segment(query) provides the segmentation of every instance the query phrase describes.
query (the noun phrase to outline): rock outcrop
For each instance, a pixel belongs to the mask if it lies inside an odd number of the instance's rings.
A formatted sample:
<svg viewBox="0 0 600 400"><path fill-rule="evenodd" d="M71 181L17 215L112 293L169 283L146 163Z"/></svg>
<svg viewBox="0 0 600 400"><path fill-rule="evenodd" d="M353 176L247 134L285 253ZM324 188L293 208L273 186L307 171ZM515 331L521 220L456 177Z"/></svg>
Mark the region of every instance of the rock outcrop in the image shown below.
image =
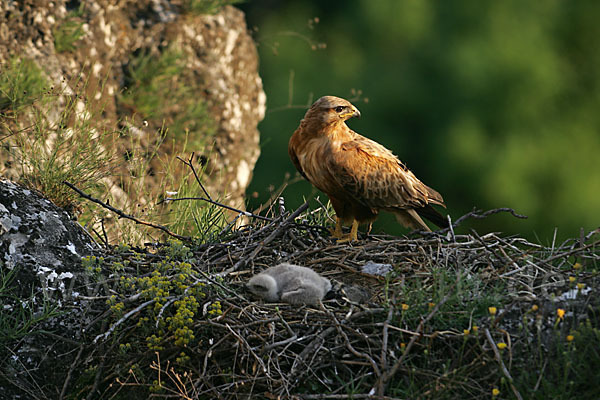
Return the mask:
<svg viewBox="0 0 600 400"><path fill-rule="evenodd" d="M116 204L156 202L164 190L176 190L175 183L168 187L161 181L165 168L164 155L186 157L193 151L197 156L196 161L206 167L206 184L210 192L216 195L224 195L227 204L243 208L244 193L259 155L259 133L256 126L264 116L266 99L258 72L258 59L255 45L247 30L243 13L230 5L212 10L212 2L173 2L165 0L147 0L115 3L110 1L36 0L0 3L0 65L7 66L14 58L33 60L48 79L49 90L59 90L66 95L75 95L82 97L76 108L89 112L96 127L127 127L129 134L121 138L122 164L133 154L153 154L154 148L162 142L156 155L148 155L147 164L142 174L149 192L147 199L130 198L128 178L131 173L123 164L117 174L126 179L114 179L111 191ZM17 177L12 163L3 155L5 176ZM174 177L186 175L186 167L175 162ZM191 9L188 3L203 6L207 9ZM134 141L140 149L132 149Z"/></svg>
<svg viewBox="0 0 600 400"><path fill-rule="evenodd" d="M81 261L83 257L90 257L96 248L94 243L78 223L74 222L68 213L57 207L37 192L5 180L0 180L0 271L2 327L0 358L0 398L35 398L45 391L34 386L28 376L32 370L42 369L49 380L55 378L64 381L67 365L74 357L67 355L81 338L94 315L86 314L89 301L84 298L97 294L99 288L89 283L94 271L87 272L83 270ZM46 334L28 334L35 325L35 332L45 332Z"/></svg>
<svg viewBox="0 0 600 400"><path fill-rule="evenodd" d="M2 268L6 273L15 270L11 286L18 289L18 295L24 298L40 294L39 303L54 297L69 296L68 291L75 276L73 267L80 265L82 257L90 255L94 249L94 243L80 225L73 220L68 213L57 207L38 193L6 180L0 180L0 252Z"/></svg>

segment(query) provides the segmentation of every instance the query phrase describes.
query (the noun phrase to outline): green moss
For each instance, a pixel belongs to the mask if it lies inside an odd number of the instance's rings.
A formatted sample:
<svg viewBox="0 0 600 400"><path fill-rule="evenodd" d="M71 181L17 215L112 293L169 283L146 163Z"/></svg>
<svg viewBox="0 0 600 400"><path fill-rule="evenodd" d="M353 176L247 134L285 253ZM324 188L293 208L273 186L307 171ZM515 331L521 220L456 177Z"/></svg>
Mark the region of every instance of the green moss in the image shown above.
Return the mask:
<svg viewBox="0 0 600 400"><path fill-rule="evenodd" d="M213 135L215 131L214 123L207 110L206 105L198 94L201 90L197 77L193 76L193 72L188 70L185 65L186 59L183 53L171 46L158 55L143 52L131 60L126 71L126 89L120 97L121 101L141 117L156 127L165 126L171 136L182 140L187 139L187 133L194 138L193 149L202 148L207 138Z"/></svg>

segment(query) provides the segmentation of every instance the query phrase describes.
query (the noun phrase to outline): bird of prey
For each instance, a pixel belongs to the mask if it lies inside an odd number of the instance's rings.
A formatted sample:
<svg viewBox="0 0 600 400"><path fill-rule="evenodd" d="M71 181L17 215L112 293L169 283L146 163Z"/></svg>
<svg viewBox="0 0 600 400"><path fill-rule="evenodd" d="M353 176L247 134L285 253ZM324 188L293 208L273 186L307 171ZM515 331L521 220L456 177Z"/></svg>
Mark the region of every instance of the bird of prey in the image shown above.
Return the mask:
<svg viewBox="0 0 600 400"><path fill-rule="evenodd" d="M269 268L262 272L252 277L246 285L251 292L270 302L275 302L280 300L292 304L317 304L327 293L332 287L330 281L309 268L285 263Z"/></svg>
<svg viewBox="0 0 600 400"><path fill-rule="evenodd" d="M422 216L441 227L447 227L448 221L432 207L432 204L445 207L442 196L436 191L423 183L389 150L380 144L353 131L346 124L347 120L361 115L358 109L347 100L333 96L324 96L317 100L306 113L299 126L289 140L288 152L293 163L303 177L328 196L336 214L336 225L331 235L340 242L357 240L358 224L365 223L371 224L377 217L380 210L392 212L401 224L409 228L430 231L429 227L423 221ZM345 236L342 232L342 223L351 223L351 232Z"/></svg>

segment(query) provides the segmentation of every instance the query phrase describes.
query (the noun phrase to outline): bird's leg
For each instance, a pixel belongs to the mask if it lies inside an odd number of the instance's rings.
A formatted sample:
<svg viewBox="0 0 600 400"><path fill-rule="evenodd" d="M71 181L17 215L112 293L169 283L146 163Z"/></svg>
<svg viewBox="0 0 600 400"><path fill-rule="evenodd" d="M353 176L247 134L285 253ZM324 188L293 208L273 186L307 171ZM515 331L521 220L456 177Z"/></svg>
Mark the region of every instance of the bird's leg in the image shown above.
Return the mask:
<svg viewBox="0 0 600 400"><path fill-rule="evenodd" d="M357 238L357 234L359 225L358 221L354 219L352 225L350 233L347 235L343 235L338 239L336 243L341 243L350 242L358 240Z"/></svg>
<svg viewBox="0 0 600 400"><path fill-rule="evenodd" d="M354 241L358 240L357 235L359 224L358 220L353 220L353 221L350 234L350 241Z"/></svg>
<svg viewBox="0 0 600 400"><path fill-rule="evenodd" d="M334 230L329 230L333 238L339 239L343 237L342 230L342 220L338 217L336 215L336 225Z"/></svg>

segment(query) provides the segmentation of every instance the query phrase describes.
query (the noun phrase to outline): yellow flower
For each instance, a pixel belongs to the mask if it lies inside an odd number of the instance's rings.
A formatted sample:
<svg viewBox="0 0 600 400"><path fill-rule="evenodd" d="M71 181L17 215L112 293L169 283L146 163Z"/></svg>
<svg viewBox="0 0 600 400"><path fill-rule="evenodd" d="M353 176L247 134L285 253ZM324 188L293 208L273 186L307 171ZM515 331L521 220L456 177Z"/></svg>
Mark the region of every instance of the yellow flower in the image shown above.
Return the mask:
<svg viewBox="0 0 600 400"><path fill-rule="evenodd" d="M400 342L400 347L403 351L405 349L406 345L407 344L403 342L401 344Z"/></svg>
<svg viewBox="0 0 600 400"><path fill-rule="evenodd" d="M493 388L492 391L492 395L494 396L498 396L500 394L500 390L496 388Z"/></svg>
<svg viewBox="0 0 600 400"><path fill-rule="evenodd" d="M577 269L576 270L581 268L581 264L578 262L573 265L573 269Z"/></svg>
<svg viewBox="0 0 600 400"><path fill-rule="evenodd" d="M565 310L560 308L558 309L557 310L557 314L558 318L562 320L564 319L565 311Z"/></svg>
<svg viewBox="0 0 600 400"><path fill-rule="evenodd" d="M429 302L428 305L429 308L433 308L435 305L435 303L433 302Z"/></svg>
<svg viewBox="0 0 600 400"><path fill-rule="evenodd" d="M476 333L478 332L478 326L474 325L472 328L472 330L475 334Z"/></svg>
<svg viewBox="0 0 600 400"><path fill-rule="evenodd" d="M409 309L409 305L404 303L402 305L402 310L405 311Z"/></svg>
<svg viewBox="0 0 600 400"><path fill-rule="evenodd" d="M507 344L503 342L499 342L498 344L497 342L497 347L501 350L505 349L507 346Z"/></svg>
<svg viewBox="0 0 600 400"><path fill-rule="evenodd" d="M570 342L574 340L574 336L572 335L568 335L566 338L567 341Z"/></svg>
<svg viewBox="0 0 600 400"><path fill-rule="evenodd" d="M577 286L578 289L581 290L585 288L585 283L578 283Z"/></svg>
<svg viewBox="0 0 600 400"><path fill-rule="evenodd" d="M576 280L577 279L573 276L571 276L570 275L569 280L570 283L574 283Z"/></svg>
<svg viewBox="0 0 600 400"><path fill-rule="evenodd" d="M533 306L532 304L531 310L535 312L536 311L537 311L539 307L537 306L539 305L534 304Z"/></svg>
<svg viewBox="0 0 600 400"><path fill-rule="evenodd" d="M470 330L468 329L464 329L463 332L464 335L468 335L470 334Z"/></svg>
<svg viewBox="0 0 600 400"><path fill-rule="evenodd" d="M488 307L488 310L491 315L495 315L497 311L497 308L495 307Z"/></svg>

